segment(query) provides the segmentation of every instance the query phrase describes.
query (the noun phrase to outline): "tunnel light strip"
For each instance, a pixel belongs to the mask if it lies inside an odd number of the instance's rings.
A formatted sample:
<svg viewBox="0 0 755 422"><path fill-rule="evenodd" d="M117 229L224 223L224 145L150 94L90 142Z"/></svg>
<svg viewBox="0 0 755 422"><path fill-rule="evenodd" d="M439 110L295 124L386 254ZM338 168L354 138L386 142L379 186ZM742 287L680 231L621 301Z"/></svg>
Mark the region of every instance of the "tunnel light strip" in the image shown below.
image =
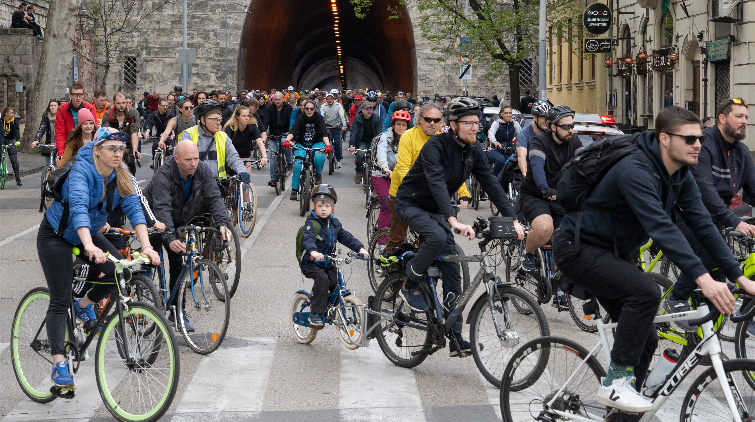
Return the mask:
<svg viewBox="0 0 755 422"><path fill-rule="evenodd" d="M343 63L342 52L340 41L339 17L337 7L337 0L330 0L332 11L334 18L334 33L336 40L336 50L338 59L338 63L342 87L344 91L346 89L344 69Z"/></svg>

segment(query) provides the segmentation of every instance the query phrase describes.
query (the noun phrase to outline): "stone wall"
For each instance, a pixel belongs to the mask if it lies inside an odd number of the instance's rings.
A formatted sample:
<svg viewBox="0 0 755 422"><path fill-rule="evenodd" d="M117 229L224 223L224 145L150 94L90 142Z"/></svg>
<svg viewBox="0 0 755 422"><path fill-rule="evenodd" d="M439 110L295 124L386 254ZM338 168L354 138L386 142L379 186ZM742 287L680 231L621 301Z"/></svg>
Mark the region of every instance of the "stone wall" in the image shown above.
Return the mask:
<svg viewBox="0 0 755 422"><path fill-rule="evenodd" d="M10 28L12 13L16 11L22 0L14 1L0 0L0 27L5 28ZM28 4L34 4L37 6L35 15L37 23L43 28L45 28L47 17L49 2L41 0L32 1L28 0L23 0Z"/></svg>
<svg viewBox="0 0 755 422"><path fill-rule="evenodd" d="M15 107L16 114L26 118L27 105L36 77L41 48L41 44L33 34L32 29L22 29L0 28L0 109L9 106ZM16 92L16 82L24 83L22 92Z"/></svg>

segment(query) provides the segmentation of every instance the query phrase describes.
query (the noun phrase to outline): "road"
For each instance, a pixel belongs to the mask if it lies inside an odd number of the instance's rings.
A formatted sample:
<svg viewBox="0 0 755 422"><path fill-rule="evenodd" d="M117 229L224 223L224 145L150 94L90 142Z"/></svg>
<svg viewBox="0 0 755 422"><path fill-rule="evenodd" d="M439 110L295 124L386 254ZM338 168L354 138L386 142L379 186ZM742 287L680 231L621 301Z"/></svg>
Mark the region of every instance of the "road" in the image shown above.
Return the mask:
<svg viewBox="0 0 755 422"><path fill-rule="evenodd" d="M311 345L300 345L293 340L290 325L290 305L296 290L311 288L311 282L303 279L294 256L296 232L304 221L298 214L298 203L288 200L290 190L278 197L267 184L269 171L265 169L253 171L252 182L256 185L259 198L259 222L251 238L242 240L242 272L241 283L232 303L231 321L226 338L220 349L208 356L197 355L187 347L181 347L181 369L179 390L164 421L235 421L244 420L277 421L305 420L310 421L500 421L498 391L482 378L472 358L450 358L447 350L440 350L415 369L403 369L395 366L386 359L375 342L369 347L350 352L342 346L333 327L325 327ZM0 326L5 334L0 335L0 384L4 386L0 399L0 417L3 421L54 420L89 421L110 419L97 392L92 361L84 362L76 376L77 392L74 400L58 400L46 405L34 404L23 395L14 377L7 348L13 314L22 296L33 287L45 285L36 247L36 233L42 215L38 213L38 174L23 178L24 188L0 191ZM345 151L344 167L323 180L337 188L339 200L334 212L346 228L366 244L366 224L363 192L353 182L354 168L352 155ZM546 304L545 311L552 334L570 338L588 347L597 342L597 336L579 331L566 312L560 313ZM346 272L349 288L365 303L371 292L364 262L357 262ZM487 202L482 210L462 210L460 220L470 222L478 215L487 215ZM142 188L148 183L152 171L146 165L136 172ZM459 238L458 242L469 255L476 251L476 242ZM679 403L668 405L669 414L660 420L678 419ZM470 271L473 275L479 267L471 263Z"/></svg>

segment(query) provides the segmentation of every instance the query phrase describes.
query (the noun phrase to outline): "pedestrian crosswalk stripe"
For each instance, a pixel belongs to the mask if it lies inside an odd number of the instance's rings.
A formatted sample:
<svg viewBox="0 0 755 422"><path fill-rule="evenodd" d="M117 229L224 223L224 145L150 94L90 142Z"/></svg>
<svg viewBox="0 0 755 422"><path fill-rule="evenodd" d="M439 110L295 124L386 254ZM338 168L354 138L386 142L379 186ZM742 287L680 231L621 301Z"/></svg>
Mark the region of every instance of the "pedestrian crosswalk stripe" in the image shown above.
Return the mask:
<svg viewBox="0 0 755 422"><path fill-rule="evenodd" d="M9 347L10 343L0 343L0 354L2 354L2 353L5 349Z"/></svg>

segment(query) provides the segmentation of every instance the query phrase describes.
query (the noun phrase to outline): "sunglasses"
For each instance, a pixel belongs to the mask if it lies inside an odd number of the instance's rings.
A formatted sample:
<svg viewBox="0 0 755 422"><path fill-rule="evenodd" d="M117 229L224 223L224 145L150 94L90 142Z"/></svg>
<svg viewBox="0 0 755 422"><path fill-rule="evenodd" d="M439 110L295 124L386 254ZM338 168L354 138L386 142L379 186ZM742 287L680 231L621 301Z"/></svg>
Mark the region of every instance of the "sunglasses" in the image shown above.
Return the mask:
<svg viewBox="0 0 755 422"><path fill-rule="evenodd" d="M742 99L740 98L733 98L731 101L735 104L739 105L748 106L748 103Z"/></svg>
<svg viewBox="0 0 755 422"><path fill-rule="evenodd" d="M123 146L119 146L109 145L111 146L106 146L102 148L114 154L122 153L125 151L125 147Z"/></svg>
<svg viewBox="0 0 755 422"><path fill-rule="evenodd" d="M316 109L312 107L306 107L305 106L304 111L313 111Z"/></svg>
<svg viewBox="0 0 755 422"><path fill-rule="evenodd" d="M188 106L187 107L183 107L184 110L191 110L195 107Z"/></svg>
<svg viewBox="0 0 755 422"><path fill-rule="evenodd" d="M425 117L423 115L423 120L428 123L432 123L434 124L441 123L439 122L443 119L439 118L435 118Z"/></svg>
<svg viewBox="0 0 755 422"><path fill-rule="evenodd" d="M572 129L576 126L573 124L564 124L562 125L555 125L558 127L564 130L568 130L567 131Z"/></svg>
<svg viewBox="0 0 755 422"><path fill-rule="evenodd" d="M689 145L694 145L698 140L702 146L705 140L704 136L686 135L681 135L667 132L668 135L684 138L686 144Z"/></svg>

